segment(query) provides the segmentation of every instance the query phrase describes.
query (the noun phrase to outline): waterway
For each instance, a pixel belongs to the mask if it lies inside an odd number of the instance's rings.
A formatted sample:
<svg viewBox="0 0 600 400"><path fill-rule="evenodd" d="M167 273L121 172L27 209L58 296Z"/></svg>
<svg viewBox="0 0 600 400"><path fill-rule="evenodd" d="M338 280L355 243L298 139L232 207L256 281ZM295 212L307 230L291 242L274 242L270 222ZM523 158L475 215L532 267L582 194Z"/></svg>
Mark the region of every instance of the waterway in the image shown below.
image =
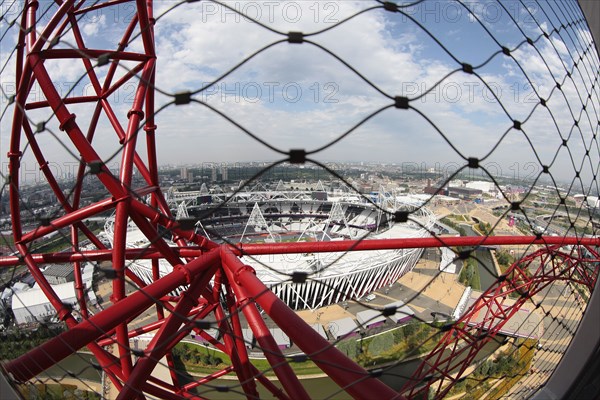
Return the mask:
<svg viewBox="0 0 600 400"><path fill-rule="evenodd" d="M472 255L478 260L478 268L482 291L484 291L497 281L498 275L495 268L492 257L491 252L488 248L482 247L484 248L477 248ZM472 229L471 225L465 224L461 224L462 227L469 236L480 236L477 232Z"/></svg>
<svg viewBox="0 0 600 400"><path fill-rule="evenodd" d="M481 284L482 291L486 290L497 281L498 275L496 271L492 257L491 251L486 248L480 248L475 251L474 255L478 261L478 267Z"/></svg>
<svg viewBox="0 0 600 400"><path fill-rule="evenodd" d="M99 366L98 362L93 355L89 353L79 352L69 356L59 363L51 367L44 372L44 375L50 377L57 379L64 377L72 377L76 379L88 380L95 382L101 382L101 371L95 368L94 365Z"/></svg>

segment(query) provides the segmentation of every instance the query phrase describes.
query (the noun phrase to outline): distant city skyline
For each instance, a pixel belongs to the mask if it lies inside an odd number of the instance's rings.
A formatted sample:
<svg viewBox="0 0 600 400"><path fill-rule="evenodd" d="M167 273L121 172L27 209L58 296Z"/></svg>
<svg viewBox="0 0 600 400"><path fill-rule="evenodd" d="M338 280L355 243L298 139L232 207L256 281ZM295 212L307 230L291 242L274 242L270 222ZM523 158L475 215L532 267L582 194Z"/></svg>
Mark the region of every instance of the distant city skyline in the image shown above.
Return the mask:
<svg viewBox="0 0 600 400"><path fill-rule="evenodd" d="M315 152L360 125L336 144L310 155L315 160L386 162L465 166L469 157L482 160L481 165L490 165L491 174L538 176L545 165L556 179L571 180L577 169L584 180L595 176L595 159L584 157L595 129L584 116L576 127L568 104L581 105L581 89L589 86L591 77L573 66L581 44L590 34L578 26L578 38L554 33L545 38L542 32L551 32L556 22L543 4L525 8L522 3L481 0L466 3L426 2L403 9L404 15L380 9L365 11L380 3L344 1L268 2L226 2L232 9L201 1L172 9L172 3L156 3L157 94L156 135L159 165L204 162L242 162L262 159L269 161L285 159L285 155L272 151L208 108L214 108L268 144L284 152L297 148ZM82 21L82 32L90 48L114 49L128 19L127 8L118 6L117 11L100 11ZM47 109L29 111L32 122L47 121L38 138L50 162L77 161L77 151L66 140ZM81 95L90 90L90 82L80 79L85 69L81 63L45 62L61 95ZM0 163L6 163L13 106L6 97L14 93L14 59L10 58L2 73L3 105L6 109L0 121ZM120 146L106 118L100 119L94 146L107 164L120 162ZM108 97L123 124L136 88L134 81ZM286 43L286 36L278 35L239 15L232 8L279 32L324 32L305 37L305 44ZM193 90L193 104L173 106L171 94ZM17 31L2 24L3 55L7 55L8 43L16 40ZM70 105L84 128L92 107ZM393 96L407 96L411 110L395 109ZM75 38L67 31L58 46L68 48ZM129 43L128 50L134 52L143 50L140 38ZM34 85L29 99L43 100L41 89ZM591 96L589 109L600 109L600 98ZM209 84L250 56L249 60L215 83ZM575 73L563 82L560 94L555 87L572 69ZM365 78L360 76L319 46L332 52ZM24 149L23 163L33 160L30 149ZM447 52L420 27L419 23L447 48ZM568 150L561 147L563 137L569 137ZM125 63L118 73L123 75L132 65ZM253 56L256 51L279 41L271 47ZM549 99L545 107L540 106L540 98ZM143 159L144 139L138 146ZM99 77L107 70L97 66ZM527 37L534 41L535 48L527 43ZM511 55L503 55L503 45Z"/></svg>

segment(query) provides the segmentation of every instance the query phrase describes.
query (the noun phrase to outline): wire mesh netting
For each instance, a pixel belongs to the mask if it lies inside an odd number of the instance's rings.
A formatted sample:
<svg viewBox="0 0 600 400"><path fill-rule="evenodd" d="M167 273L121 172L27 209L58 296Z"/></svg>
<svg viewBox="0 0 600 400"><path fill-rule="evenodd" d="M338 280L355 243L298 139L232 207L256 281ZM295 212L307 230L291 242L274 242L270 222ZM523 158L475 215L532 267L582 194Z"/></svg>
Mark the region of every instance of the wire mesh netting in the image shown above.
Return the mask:
<svg viewBox="0 0 600 400"><path fill-rule="evenodd" d="M24 398L527 398L539 391L560 362L586 310L598 273L598 171L600 163L600 59L584 15L576 1L416 1L412 2L264 1L0 1L0 137L3 182L0 191L1 355L5 375Z"/></svg>

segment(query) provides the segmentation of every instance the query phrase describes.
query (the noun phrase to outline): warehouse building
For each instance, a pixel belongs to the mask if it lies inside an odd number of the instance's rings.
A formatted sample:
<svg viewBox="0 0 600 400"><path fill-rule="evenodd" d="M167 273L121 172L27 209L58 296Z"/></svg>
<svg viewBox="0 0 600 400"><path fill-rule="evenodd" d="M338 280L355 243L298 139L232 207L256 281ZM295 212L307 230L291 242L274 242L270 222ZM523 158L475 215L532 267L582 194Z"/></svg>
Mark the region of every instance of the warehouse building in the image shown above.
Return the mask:
<svg viewBox="0 0 600 400"><path fill-rule="evenodd" d="M50 264L42 272L45 277L50 284L55 285L62 284L74 281L74 270L72 264Z"/></svg>
<svg viewBox="0 0 600 400"><path fill-rule="evenodd" d="M16 292L13 294L11 307L14 315L16 324L20 324L29 323L37 321L41 322L50 319L56 315L56 311L42 290L35 285L32 289L26 291ZM52 287L56 294L65 305L76 306L77 303L75 290L73 284L69 282L58 285L53 285Z"/></svg>

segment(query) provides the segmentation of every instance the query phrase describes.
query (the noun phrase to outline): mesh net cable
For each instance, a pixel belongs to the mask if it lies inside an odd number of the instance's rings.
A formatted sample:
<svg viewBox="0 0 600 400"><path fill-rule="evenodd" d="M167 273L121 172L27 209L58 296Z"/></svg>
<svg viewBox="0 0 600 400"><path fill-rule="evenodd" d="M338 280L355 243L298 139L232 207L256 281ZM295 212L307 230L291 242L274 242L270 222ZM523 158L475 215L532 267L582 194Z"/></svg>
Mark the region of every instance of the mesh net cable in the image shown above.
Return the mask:
<svg viewBox="0 0 600 400"><path fill-rule="evenodd" d="M586 19L576 0L254 1L0 0L0 354L3 375L23 398L144 399L278 398L283 399L453 398L522 399L538 394L562 360L586 314L598 274L598 225L600 148L600 58Z"/></svg>

